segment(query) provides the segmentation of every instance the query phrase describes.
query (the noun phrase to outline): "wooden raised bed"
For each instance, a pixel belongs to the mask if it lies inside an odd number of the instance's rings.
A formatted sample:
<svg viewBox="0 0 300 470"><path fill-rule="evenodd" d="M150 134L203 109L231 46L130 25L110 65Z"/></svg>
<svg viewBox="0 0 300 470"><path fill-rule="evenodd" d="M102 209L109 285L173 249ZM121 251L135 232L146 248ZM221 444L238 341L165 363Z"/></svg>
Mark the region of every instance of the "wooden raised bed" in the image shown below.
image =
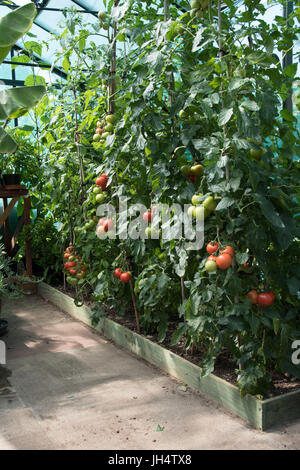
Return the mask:
<svg viewBox="0 0 300 470"><path fill-rule="evenodd" d="M300 390L264 400L260 400L255 397L248 395L242 398L237 387L212 374L207 377L200 379L200 373L201 369L197 366L159 345L119 324L103 316L95 329L111 340L185 383L190 387L206 395L236 415L247 421L256 428L264 431L274 425L293 419L300 418ZM85 306L77 307L71 297L44 283L39 283L38 288L38 294L48 300L67 313L91 327L91 309Z"/></svg>

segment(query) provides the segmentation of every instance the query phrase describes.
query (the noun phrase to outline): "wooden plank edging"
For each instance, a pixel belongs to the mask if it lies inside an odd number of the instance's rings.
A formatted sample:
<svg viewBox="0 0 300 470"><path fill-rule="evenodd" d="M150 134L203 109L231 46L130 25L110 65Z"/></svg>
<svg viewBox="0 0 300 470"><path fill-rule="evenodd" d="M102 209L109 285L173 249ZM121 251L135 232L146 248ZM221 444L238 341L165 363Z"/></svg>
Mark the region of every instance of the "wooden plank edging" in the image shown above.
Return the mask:
<svg viewBox="0 0 300 470"><path fill-rule="evenodd" d="M264 431L274 425L288 419L300 418L300 391L293 392L262 401L252 396L241 397L238 388L213 374L201 379L200 374L200 367L192 363L146 338L103 316L95 329L105 336L126 349L142 358L180 380L192 388L206 395L225 408L248 422L256 428ZM91 319L92 311L88 306L76 307L72 298L45 283L38 283L38 293L41 297L46 298L62 310L91 327Z"/></svg>

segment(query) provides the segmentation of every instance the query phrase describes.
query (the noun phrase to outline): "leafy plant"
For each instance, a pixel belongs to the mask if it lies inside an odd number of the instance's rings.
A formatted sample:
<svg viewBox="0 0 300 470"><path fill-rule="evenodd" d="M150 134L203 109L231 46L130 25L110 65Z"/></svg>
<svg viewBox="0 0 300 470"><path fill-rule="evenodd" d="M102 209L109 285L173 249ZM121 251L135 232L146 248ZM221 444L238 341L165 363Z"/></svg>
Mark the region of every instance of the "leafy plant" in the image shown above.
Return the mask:
<svg viewBox="0 0 300 470"><path fill-rule="evenodd" d="M66 28L61 39L63 51L56 56L69 77L60 89L55 89L43 116L44 127L39 138L45 148L42 196L37 199L44 215L50 213L53 221L58 223L62 246L72 242L88 268L86 278L76 289L100 304L115 308L124 315L133 308L130 288L113 277L116 268L131 272L139 318L144 332L157 332L163 342L171 324L177 326L172 337L172 345L184 340L187 351L198 349L203 353L202 376L212 373L217 358L226 350L232 356L241 393L267 395L272 388L272 375L274 371L300 377L299 369L290 362L292 340L299 338L300 327L299 306L300 275L299 266L300 245L299 210L299 132L296 117L287 109L286 102L292 91L297 69L296 64L283 68L279 56L289 54L300 30L294 12L287 20L278 15L271 24L264 20L265 6L257 0L245 0L243 9L229 0L222 9L220 3L210 2L196 16L186 1L170 5L159 0L155 2L138 2L109 2L105 19L89 28L75 12L66 13ZM229 269L208 273L205 267L207 256L205 248L193 253L185 249L184 240L99 240L89 225L96 213L95 178L103 173L108 174L108 189L104 198L118 209L120 196L126 197L128 205L141 203L150 209L155 204L189 204L193 195L214 196L217 205L205 220L205 244L215 240L221 247L232 246L236 254ZM272 290L276 298L273 305L265 308L252 303L246 296L251 289ZM95 131L113 114L113 124L106 136L94 139ZM203 175L191 179L183 174L182 167L203 166ZM97 34L108 39L101 49L92 41ZM94 322L104 313L101 305Z"/></svg>
<svg viewBox="0 0 300 470"><path fill-rule="evenodd" d="M13 119L24 115L41 100L46 90L44 86L36 85L36 86L12 88L0 91L0 120L3 124L0 128L0 153L12 153L17 150L17 145L13 138L4 130L10 119ZM33 3L28 4L18 8L0 19L0 64L1 64L13 46L32 26L36 13L36 9Z"/></svg>
<svg viewBox="0 0 300 470"><path fill-rule="evenodd" d="M17 277L11 268L11 260L5 256L4 251L4 246L0 243L0 306L1 304L1 298L15 298L20 296L20 293L17 287L16 283L15 283L10 280ZM1 309L0 312L1 314Z"/></svg>

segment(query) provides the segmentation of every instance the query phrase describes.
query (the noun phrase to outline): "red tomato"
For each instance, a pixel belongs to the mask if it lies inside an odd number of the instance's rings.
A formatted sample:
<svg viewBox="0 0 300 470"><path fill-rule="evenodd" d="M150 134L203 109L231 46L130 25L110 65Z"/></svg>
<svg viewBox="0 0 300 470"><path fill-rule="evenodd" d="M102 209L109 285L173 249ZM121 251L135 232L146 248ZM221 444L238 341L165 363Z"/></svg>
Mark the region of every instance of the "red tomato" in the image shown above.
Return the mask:
<svg viewBox="0 0 300 470"><path fill-rule="evenodd" d="M77 269L70 269L69 271L71 275L73 275L77 274Z"/></svg>
<svg viewBox="0 0 300 470"><path fill-rule="evenodd" d="M108 179L107 175L105 174L102 175L96 179L96 182L95 180L96 185L100 186L100 187L105 185L106 186Z"/></svg>
<svg viewBox="0 0 300 470"><path fill-rule="evenodd" d="M76 278L80 280L81 279L85 278L86 274L85 272L81 272L81 271L77 273Z"/></svg>
<svg viewBox="0 0 300 470"><path fill-rule="evenodd" d="M230 246L226 246L226 248L220 252L222 253L220 254L228 254L233 258L235 253L233 248Z"/></svg>
<svg viewBox="0 0 300 470"><path fill-rule="evenodd" d="M120 278L120 277L122 273L120 268L117 268L116 270L115 268L114 275L116 278Z"/></svg>
<svg viewBox="0 0 300 470"><path fill-rule="evenodd" d="M70 257L70 253L65 253L64 256L65 259L68 259Z"/></svg>
<svg viewBox="0 0 300 470"><path fill-rule="evenodd" d="M74 262L68 261L70 262L66 262L64 265L65 269L69 270L68 269L76 266L76 262Z"/></svg>
<svg viewBox="0 0 300 470"><path fill-rule="evenodd" d="M232 258L228 253L224 253L217 257L216 258L216 262L219 268L223 270L225 270L229 268L231 266L232 262Z"/></svg>
<svg viewBox="0 0 300 470"><path fill-rule="evenodd" d="M149 210L147 213L146 211L143 215L143 220L146 222L151 222L152 218L152 214Z"/></svg>
<svg viewBox="0 0 300 470"><path fill-rule="evenodd" d="M112 229L114 225L113 221L110 219L106 219L103 224L103 228L105 232L106 232Z"/></svg>
<svg viewBox="0 0 300 470"><path fill-rule="evenodd" d="M81 268L82 271L86 271L87 269L86 265L82 265Z"/></svg>
<svg viewBox="0 0 300 470"><path fill-rule="evenodd" d="M263 292L259 294L258 295L258 302L257 300L258 305L266 307L271 305L273 304L275 300L275 296L273 292L271 291L267 292Z"/></svg>
<svg viewBox="0 0 300 470"><path fill-rule="evenodd" d="M212 255L208 257L207 260L208 261L215 261L216 262L217 257L213 255Z"/></svg>
<svg viewBox="0 0 300 470"><path fill-rule="evenodd" d="M246 296L246 298L250 299L252 303L253 304L257 304L258 302L258 294L256 290L251 290L251 292L250 290Z"/></svg>
<svg viewBox="0 0 300 470"><path fill-rule="evenodd" d="M245 268L249 267L249 264L248 263L244 263L243 265Z"/></svg>
<svg viewBox="0 0 300 470"><path fill-rule="evenodd" d="M194 183L196 182L196 176L192 174L190 174L189 177L190 181Z"/></svg>
<svg viewBox="0 0 300 470"><path fill-rule="evenodd" d="M95 134L101 134L103 131L103 129L99 128L97 128Z"/></svg>
<svg viewBox="0 0 300 470"><path fill-rule="evenodd" d="M207 245L206 250L209 254L213 254L214 253L218 250L219 244L216 242L211 242Z"/></svg>
<svg viewBox="0 0 300 470"><path fill-rule="evenodd" d="M99 184L98 184L104 192L107 188L107 181L106 179L102 179L102 178L103 177L99 178Z"/></svg>
<svg viewBox="0 0 300 470"><path fill-rule="evenodd" d="M128 272L124 272L126 273L122 273L120 276L120 280L125 283L128 283L131 279L131 274Z"/></svg>

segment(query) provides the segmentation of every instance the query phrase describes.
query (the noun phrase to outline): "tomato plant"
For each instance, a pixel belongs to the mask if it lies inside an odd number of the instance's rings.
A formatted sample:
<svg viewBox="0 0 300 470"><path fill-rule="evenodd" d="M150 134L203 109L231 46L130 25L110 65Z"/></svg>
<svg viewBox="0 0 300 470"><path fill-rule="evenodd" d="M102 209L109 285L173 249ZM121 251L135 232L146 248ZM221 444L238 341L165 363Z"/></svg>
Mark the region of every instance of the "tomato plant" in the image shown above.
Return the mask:
<svg viewBox="0 0 300 470"><path fill-rule="evenodd" d="M294 156L299 154L300 145L296 118L286 104L293 87L297 69L296 63L282 68L279 55L291 49L299 31L294 12L288 22L277 16L270 25L265 19L266 7L259 0L245 1L243 9L233 2L225 2L227 7L221 10L212 1L204 8L193 8L184 0L177 5L166 2L145 3L138 1L116 7L110 1L105 12L101 13L99 25L90 30L80 19L69 14L61 52L58 57L67 74L67 81L59 88L51 88L51 98L44 108L40 142L45 148L42 193L38 203L42 216L48 214L57 225L56 233L64 247L71 242L87 267L79 266L75 279L67 278L83 296L93 299L96 304L114 307L123 314L136 308L143 333L156 334L162 342L173 325L172 345L184 340L186 349L194 348L205 352L202 362L203 377L213 371L215 361L225 348L230 352L239 372L237 378L241 392L266 395L272 387L270 372L275 369L300 378L299 370L289 362L291 341L297 338L300 327L298 294L300 290L299 163ZM187 250L183 238L176 240L150 239L153 227L146 228L149 239L113 239L106 236L116 222L107 216L95 221L97 206L103 202L111 203L118 214L120 197L125 197L128 205L141 204L152 209L144 214L144 222L150 222L159 204L193 204L188 213L195 221L204 218L204 246L195 252ZM107 38L107 45L100 50L93 42L93 35L101 30ZM117 42L124 43L124 48L117 49ZM77 60L69 60L74 50ZM131 280L132 290L125 285ZM61 266L61 251L57 257Z"/></svg>

